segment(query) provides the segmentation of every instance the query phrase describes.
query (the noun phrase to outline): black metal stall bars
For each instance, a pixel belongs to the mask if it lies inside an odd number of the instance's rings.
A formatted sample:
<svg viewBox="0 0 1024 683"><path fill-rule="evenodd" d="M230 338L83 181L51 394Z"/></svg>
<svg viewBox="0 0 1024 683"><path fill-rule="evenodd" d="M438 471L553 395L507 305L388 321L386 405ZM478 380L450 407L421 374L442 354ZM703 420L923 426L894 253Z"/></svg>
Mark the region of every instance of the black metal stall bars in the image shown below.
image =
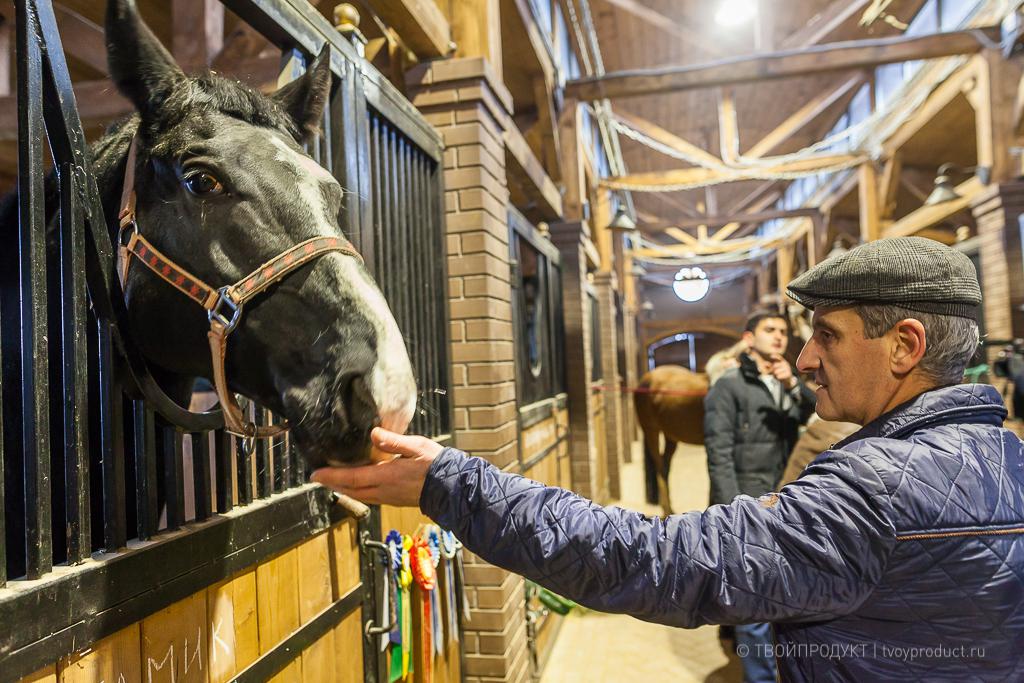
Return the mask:
<svg viewBox="0 0 1024 683"><path fill-rule="evenodd" d="M18 122L18 192L15 225L0 225L0 575L0 644L1 680L17 678L97 640L337 522L341 514L324 491L306 485L305 466L285 438L246 454L215 418L197 419L168 403L130 337L124 305L113 270L113 253L50 0L15 0ZM328 133L308 151L349 190L343 225L376 277L406 338L422 395L411 431L445 440L451 432L450 374L440 138L416 110L305 0L224 0L224 4L286 52L301 57L315 54L329 41L335 85L322 127ZM376 560L364 556L361 600L365 620L374 615ZM351 594L315 622L319 630L361 605ZM118 382L131 376L153 401L133 399ZM130 540L158 540L162 531L182 528L190 533L127 550ZM367 680L375 680L378 652L366 648ZM379 538L379 516L374 514L361 527ZM45 177L44 134L53 162L53 175ZM275 498L243 513L223 514L276 494ZM85 562L97 552L113 554L114 561ZM273 419L262 407L248 407L261 422ZM74 570L51 574L54 565L82 565ZM261 671L286 661L279 652ZM48 229L46 198L56 207Z"/></svg>

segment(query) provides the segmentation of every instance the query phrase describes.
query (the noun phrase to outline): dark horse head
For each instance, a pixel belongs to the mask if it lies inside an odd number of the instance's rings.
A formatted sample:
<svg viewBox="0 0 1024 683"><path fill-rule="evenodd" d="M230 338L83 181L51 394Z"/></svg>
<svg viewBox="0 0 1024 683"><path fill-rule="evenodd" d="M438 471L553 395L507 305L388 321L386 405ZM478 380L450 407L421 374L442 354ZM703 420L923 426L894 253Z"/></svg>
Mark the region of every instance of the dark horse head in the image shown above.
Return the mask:
<svg viewBox="0 0 1024 683"><path fill-rule="evenodd" d="M171 260L215 288L232 283L288 248L314 237L340 237L344 192L334 177L304 153L300 145L314 137L332 86L327 48L313 62L305 75L269 96L211 73L187 77L139 17L133 0L110 0L106 26L110 72L116 87L136 106L137 114L115 128L93 148L104 207L114 235L129 143L136 136L135 181L138 231ZM358 258L333 251L307 264L246 305L241 322L228 343L226 373L231 387L290 420L294 442L312 465L360 461L369 454L369 431L376 423L403 432L415 407L415 383L403 340L383 296ZM188 386L194 377L212 377L205 310L145 267L133 267L124 286L133 337L163 382Z"/></svg>

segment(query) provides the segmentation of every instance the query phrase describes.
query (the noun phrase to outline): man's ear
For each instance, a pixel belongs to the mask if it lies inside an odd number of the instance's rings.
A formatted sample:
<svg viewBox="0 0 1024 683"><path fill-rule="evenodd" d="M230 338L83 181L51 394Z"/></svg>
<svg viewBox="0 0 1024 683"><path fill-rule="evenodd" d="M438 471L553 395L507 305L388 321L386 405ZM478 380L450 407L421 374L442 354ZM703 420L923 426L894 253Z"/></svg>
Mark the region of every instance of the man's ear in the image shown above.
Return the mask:
<svg viewBox="0 0 1024 683"><path fill-rule="evenodd" d="M925 353L927 347L926 334L923 324L918 320L913 318L909 318L901 321L895 325L891 333L892 343L890 357L890 363L893 374L904 375L909 373L919 364Z"/></svg>
<svg viewBox="0 0 1024 683"><path fill-rule="evenodd" d="M328 101L331 89L330 44L326 42L321 51L308 67L306 72L299 78L287 84L274 93L272 97L293 120L299 133L299 143L306 142L319 133L323 112Z"/></svg>
<svg viewBox="0 0 1024 683"><path fill-rule="evenodd" d="M754 338L754 334L749 331L744 331L741 339L744 344L745 350L749 350L753 348Z"/></svg>

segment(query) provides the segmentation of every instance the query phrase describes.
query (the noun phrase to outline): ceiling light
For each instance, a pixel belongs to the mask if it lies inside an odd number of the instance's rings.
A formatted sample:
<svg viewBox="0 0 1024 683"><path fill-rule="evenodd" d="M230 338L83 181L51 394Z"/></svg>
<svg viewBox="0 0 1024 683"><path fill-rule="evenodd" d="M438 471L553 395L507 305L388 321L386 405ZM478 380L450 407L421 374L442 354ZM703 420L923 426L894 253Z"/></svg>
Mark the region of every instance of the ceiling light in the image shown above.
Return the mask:
<svg viewBox="0 0 1024 683"><path fill-rule="evenodd" d="M673 284L673 291L680 300L691 303L699 301L706 296L710 288L710 282L705 271L699 267L683 267L676 273Z"/></svg>
<svg viewBox="0 0 1024 683"><path fill-rule="evenodd" d="M757 12L756 0L721 0L717 11L715 15L715 20L720 26L729 28L738 26L752 20Z"/></svg>
<svg viewBox="0 0 1024 683"><path fill-rule="evenodd" d="M637 226L634 220L631 218L625 205L620 203L612 222L608 225L608 229L614 232L624 232L628 233L637 231Z"/></svg>

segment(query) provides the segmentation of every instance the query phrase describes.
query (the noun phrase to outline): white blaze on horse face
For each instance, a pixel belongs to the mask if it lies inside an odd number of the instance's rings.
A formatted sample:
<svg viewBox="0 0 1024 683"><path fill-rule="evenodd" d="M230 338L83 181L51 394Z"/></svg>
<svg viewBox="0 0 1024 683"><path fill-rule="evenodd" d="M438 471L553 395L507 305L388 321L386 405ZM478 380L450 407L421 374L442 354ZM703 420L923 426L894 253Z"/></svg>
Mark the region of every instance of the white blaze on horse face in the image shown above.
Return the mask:
<svg viewBox="0 0 1024 683"><path fill-rule="evenodd" d="M415 379L401 333L385 299L364 268L351 257L338 254L328 254L324 259L339 269L339 281L347 283L352 287L352 294L362 307L361 313L374 327L377 337L377 360L366 380L378 409L382 427L403 434L413 417L416 401ZM320 188L321 183L337 183L333 176L311 158L296 152L275 136L270 136L271 143L278 149L277 160L295 167L299 178L297 189L303 203L321 224L315 227L317 234L330 235L337 233L336 216L329 215Z"/></svg>

